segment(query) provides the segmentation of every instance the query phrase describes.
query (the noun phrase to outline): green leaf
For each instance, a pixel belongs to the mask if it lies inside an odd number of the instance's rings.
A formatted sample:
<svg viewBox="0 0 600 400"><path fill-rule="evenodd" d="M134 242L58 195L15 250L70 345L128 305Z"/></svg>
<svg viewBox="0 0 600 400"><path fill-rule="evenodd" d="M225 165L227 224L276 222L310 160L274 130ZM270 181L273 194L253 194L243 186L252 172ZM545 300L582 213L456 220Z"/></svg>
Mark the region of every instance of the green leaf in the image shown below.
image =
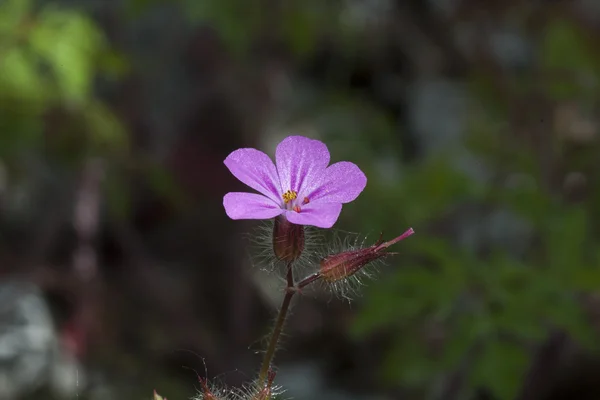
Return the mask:
<svg viewBox="0 0 600 400"><path fill-rule="evenodd" d="M48 97L48 91L47 81L41 77L37 69L36 58L22 47L13 47L3 53L0 59L0 88L4 96L9 95L14 97L28 100L37 103L44 102Z"/></svg>
<svg viewBox="0 0 600 400"><path fill-rule="evenodd" d="M51 8L47 8L39 16L38 22L32 30L30 36L30 43L33 50L46 62L50 65L61 94L66 100L77 103L81 103L89 98L95 72L95 62L105 44L102 36L90 20L76 13Z"/></svg>

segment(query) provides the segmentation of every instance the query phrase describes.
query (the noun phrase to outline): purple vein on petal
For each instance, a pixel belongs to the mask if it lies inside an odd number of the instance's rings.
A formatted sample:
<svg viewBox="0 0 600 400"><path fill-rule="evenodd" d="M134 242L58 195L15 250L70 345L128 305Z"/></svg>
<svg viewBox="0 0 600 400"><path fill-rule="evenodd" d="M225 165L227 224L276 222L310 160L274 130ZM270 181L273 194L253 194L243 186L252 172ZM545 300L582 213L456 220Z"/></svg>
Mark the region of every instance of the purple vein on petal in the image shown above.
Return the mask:
<svg viewBox="0 0 600 400"><path fill-rule="evenodd" d="M356 199L366 186L367 179L364 173L354 163L343 161L331 165L325 170L317 188L314 189L308 196L312 202L317 201L339 203L347 203Z"/></svg>
<svg viewBox="0 0 600 400"><path fill-rule="evenodd" d="M281 203L281 188L278 175L277 170L271 159L264 153L258 150L250 148L242 148L233 152L226 158L224 162L227 167L235 177L245 184L261 193L277 203Z"/></svg>
<svg viewBox="0 0 600 400"><path fill-rule="evenodd" d="M290 136L282 141L277 147L276 152L276 162L282 190L292 190L299 192L307 185L311 185L311 181L318 179L328 165L330 157L329 152L325 144L319 141L299 136Z"/></svg>
<svg viewBox="0 0 600 400"><path fill-rule="evenodd" d="M267 197L259 194L239 192L231 192L224 195L223 203L226 213L231 219L265 219L272 218L284 212L277 204Z"/></svg>
<svg viewBox="0 0 600 400"><path fill-rule="evenodd" d="M286 211L286 217L290 222L301 225L310 225L322 228L329 228L333 226L339 217L342 207L342 203L322 203L320 204L310 204L302 207L302 211L299 213L292 211Z"/></svg>

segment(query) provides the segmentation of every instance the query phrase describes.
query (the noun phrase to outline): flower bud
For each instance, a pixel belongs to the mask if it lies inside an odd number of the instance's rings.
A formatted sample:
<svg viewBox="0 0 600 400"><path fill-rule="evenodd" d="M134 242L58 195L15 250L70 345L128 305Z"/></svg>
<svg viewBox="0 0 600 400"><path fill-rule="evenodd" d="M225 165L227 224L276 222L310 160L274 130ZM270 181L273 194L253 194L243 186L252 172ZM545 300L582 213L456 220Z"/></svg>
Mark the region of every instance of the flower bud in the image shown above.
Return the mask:
<svg viewBox="0 0 600 400"><path fill-rule="evenodd" d="M275 254L278 259L287 262L291 262L298 259L304 249L305 243L304 226L291 223L283 216L275 217L273 233L273 249Z"/></svg>
<svg viewBox="0 0 600 400"><path fill-rule="evenodd" d="M411 228L400 236L396 238L384 243L381 238L372 246L356 250L352 250L328 256L321 260L320 265L320 275L323 280L330 283L335 282L350 277L360 270L369 263L378 259L386 255L395 254L384 250L389 246L398 242L413 234L414 230Z"/></svg>

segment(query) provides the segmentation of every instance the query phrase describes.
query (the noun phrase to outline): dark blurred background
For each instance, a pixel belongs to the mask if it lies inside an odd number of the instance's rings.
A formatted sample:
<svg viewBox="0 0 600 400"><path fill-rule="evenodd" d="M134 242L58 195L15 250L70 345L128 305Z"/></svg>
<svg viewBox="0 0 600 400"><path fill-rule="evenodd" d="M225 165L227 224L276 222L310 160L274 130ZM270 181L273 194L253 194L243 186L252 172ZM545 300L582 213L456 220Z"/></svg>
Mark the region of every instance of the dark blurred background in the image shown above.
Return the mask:
<svg viewBox="0 0 600 400"><path fill-rule="evenodd" d="M292 133L324 140L334 161L354 161L369 177L367 188L356 201L345 206L336 228L368 235L373 242L381 230L390 239L412 226L418 234L394 247L399 252L351 304L317 287L297 299L278 360L278 380L296 400L487 399L600 399L600 364L595 354L600 326L600 171L599 166L600 2L593 0L179 0L0 0L0 399L149 399L154 388L170 400L189 399L198 385L195 371L235 387L254 378L267 332L281 300L281 281L252 262L254 221L230 221L223 212L222 197L228 191L245 189L223 166L224 157L239 147L256 147L273 156L277 142Z"/></svg>

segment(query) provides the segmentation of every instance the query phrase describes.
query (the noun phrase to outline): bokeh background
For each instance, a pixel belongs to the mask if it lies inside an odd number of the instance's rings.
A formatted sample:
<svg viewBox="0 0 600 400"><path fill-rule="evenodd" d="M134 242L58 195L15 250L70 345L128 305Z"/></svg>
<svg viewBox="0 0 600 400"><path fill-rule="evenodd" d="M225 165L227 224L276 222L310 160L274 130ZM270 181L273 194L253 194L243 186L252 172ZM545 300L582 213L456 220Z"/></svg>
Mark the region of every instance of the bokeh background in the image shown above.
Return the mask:
<svg viewBox="0 0 600 400"><path fill-rule="evenodd" d="M399 252L351 304L317 287L297 299L278 358L278 382L297 400L484 399L600 399L600 363L595 355L600 327L600 184L599 154L600 2L593 0L287 0L0 0L0 399L149 399L154 388L170 400L187 399L195 393L196 373L236 387L253 378L260 364L260 352L282 296L280 276L264 273L251 255L255 221L229 221L222 208L222 195L243 188L221 163L228 153L239 147L256 147L272 155L277 143L288 134L301 134L326 141L334 161L349 160L359 164L370 180L359 199L345 206L336 228L376 238L381 230L390 239L412 225L418 234L394 247Z"/></svg>

